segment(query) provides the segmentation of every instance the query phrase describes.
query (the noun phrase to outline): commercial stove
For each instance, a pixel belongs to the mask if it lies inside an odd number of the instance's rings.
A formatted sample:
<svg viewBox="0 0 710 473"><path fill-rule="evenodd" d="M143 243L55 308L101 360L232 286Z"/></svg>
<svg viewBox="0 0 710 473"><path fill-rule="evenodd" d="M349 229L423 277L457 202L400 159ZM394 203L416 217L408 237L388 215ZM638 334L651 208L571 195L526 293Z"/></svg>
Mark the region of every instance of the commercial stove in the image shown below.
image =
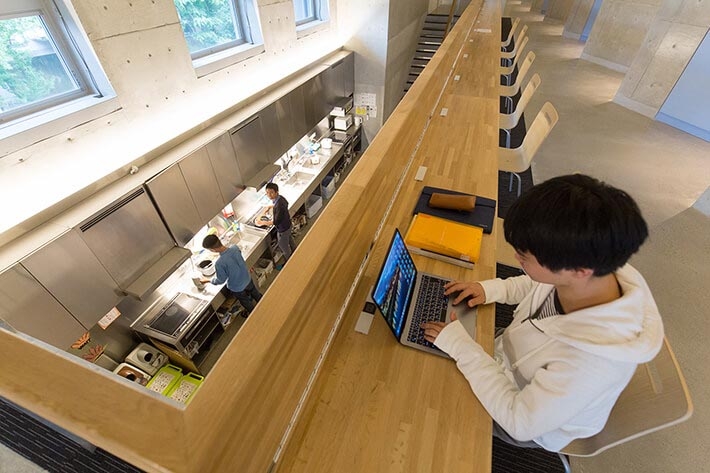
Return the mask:
<svg viewBox="0 0 710 473"><path fill-rule="evenodd" d="M132 327L135 331L159 341L173 348L188 358L192 358L212 332L220 325L214 310L208 301L183 293L179 293L166 301L159 302L133 323Z"/></svg>

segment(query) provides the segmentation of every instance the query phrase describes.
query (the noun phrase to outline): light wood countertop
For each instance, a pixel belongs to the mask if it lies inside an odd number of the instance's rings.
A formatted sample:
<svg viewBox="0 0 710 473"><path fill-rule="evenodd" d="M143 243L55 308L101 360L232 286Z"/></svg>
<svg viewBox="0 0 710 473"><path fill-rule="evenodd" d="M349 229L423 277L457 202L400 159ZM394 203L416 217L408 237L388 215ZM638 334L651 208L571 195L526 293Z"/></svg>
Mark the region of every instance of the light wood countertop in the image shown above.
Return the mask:
<svg viewBox="0 0 710 473"><path fill-rule="evenodd" d="M0 329L0 395L149 472L268 472L275 467L279 472L490 471L491 421L451 361L403 347L396 342L378 313L367 337L352 330L394 228L407 229L416 198L424 185L446 187L491 198L497 197L498 63L500 32L500 3L494 0L473 0L442 46L368 148L204 382L190 404L184 407L42 343ZM495 274L495 235L485 235L480 260L472 271L425 258L415 258L420 269L460 279L490 278ZM479 310L477 338L487 350L492 351L494 316L492 306ZM412 179L420 164L429 167L423 183ZM449 108L446 117L438 115L442 107Z"/></svg>

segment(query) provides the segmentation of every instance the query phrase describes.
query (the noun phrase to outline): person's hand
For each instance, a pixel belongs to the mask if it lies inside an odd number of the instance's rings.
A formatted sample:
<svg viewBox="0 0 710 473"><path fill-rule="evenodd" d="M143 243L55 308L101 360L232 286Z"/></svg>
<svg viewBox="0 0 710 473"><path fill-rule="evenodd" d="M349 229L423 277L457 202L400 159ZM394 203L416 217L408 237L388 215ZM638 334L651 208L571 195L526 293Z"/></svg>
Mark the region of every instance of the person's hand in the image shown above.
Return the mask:
<svg viewBox="0 0 710 473"><path fill-rule="evenodd" d="M442 330L446 327L447 323L443 322L426 322L422 323L420 327L424 330L425 339L431 343L435 343L436 339ZM451 312L451 322L457 320L456 312Z"/></svg>
<svg viewBox="0 0 710 473"><path fill-rule="evenodd" d="M481 284L477 282L465 282L451 281L444 286L445 289L444 294L448 296L453 294L457 294L452 302L454 306L464 300L466 300L469 307L474 307L477 305L485 303L486 299L485 292Z"/></svg>
<svg viewBox="0 0 710 473"><path fill-rule="evenodd" d="M205 284L210 283L211 283L211 279L206 279L202 278L204 279L200 279L200 282Z"/></svg>

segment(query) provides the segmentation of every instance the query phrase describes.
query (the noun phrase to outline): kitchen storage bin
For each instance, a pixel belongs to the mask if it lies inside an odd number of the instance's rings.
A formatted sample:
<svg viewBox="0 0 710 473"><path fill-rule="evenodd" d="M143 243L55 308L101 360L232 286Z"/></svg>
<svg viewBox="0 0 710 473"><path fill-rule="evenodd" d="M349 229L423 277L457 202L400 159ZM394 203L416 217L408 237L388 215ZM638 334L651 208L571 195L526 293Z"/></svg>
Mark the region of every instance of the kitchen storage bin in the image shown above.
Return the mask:
<svg viewBox="0 0 710 473"><path fill-rule="evenodd" d="M174 385L178 382L182 375L182 369L176 366L169 364L163 366L148 383L146 387L155 392L166 395Z"/></svg>
<svg viewBox="0 0 710 473"><path fill-rule="evenodd" d="M125 362L137 367L152 376L169 361L167 356L158 349L146 343L141 343L125 358Z"/></svg>
<svg viewBox="0 0 710 473"><path fill-rule="evenodd" d="M323 180L321 184L321 189L323 198L330 199L335 191L335 186L336 182L333 176L326 176Z"/></svg>
<svg viewBox="0 0 710 473"><path fill-rule="evenodd" d="M173 386L167 394L167 396L176 401L187 405L191 400L203 382L204 377L193 373L187 373L180 378Z"/></svg>
<svg viewBox="0 0 710 473"><path fill-rule="evenodd" d="M113 372L118 375L143 386L147 384L151 378L151 376L138 368L127 363L120 363L117 367Z"/></svg>
<svg viewBox="0 0 710 473"><path fill-rule="evenodd" d="M313 218L322 206L323 202L321 196L313 194L308 199L306 203L306 210L308 218Z"/></svg>

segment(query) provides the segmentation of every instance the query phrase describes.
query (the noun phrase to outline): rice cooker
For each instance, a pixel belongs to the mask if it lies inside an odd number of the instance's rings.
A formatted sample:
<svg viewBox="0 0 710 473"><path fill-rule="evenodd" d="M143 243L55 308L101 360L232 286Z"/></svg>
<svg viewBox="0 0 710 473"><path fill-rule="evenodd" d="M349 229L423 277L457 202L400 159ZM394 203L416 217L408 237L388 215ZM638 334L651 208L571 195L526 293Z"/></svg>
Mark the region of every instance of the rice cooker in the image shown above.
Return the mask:
<svg viewBox="0 0 710 473"><path fill-rule="evenodd" d="M197 265L200 271L203 275L207 277L215 274L215 270L214 261L212 260L202 260Z"/></svg>

